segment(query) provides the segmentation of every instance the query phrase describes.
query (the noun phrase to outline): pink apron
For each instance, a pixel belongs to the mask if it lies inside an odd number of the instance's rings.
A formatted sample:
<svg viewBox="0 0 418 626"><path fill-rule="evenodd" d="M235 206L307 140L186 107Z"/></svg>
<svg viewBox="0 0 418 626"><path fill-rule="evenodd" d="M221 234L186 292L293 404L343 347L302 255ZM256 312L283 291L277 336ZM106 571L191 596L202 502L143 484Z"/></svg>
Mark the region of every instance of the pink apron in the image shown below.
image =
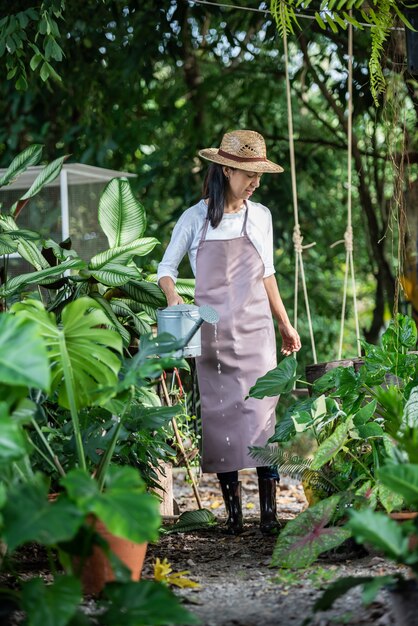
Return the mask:
<svg viewBox="0 0 418 626"><path fill-rule="evenodd" d="M202 431L202 472L227 472L266 464L251 457L248 450L249 446L264 446L275 429L275 409L278 398L244 399L258 378L276 366L276 348L274 327L267 295L263 282L264 264L258 252L248 237L246 228L248 212L247 205L241 237L227 240L206 240L209 219L206 219L197 253L196 266L196 285L195 300L198 305L210 305L219 313L220 319L216 327L204 323L201 329L202 343L202 356L196 359L197 371L201 401Z"/></svg>

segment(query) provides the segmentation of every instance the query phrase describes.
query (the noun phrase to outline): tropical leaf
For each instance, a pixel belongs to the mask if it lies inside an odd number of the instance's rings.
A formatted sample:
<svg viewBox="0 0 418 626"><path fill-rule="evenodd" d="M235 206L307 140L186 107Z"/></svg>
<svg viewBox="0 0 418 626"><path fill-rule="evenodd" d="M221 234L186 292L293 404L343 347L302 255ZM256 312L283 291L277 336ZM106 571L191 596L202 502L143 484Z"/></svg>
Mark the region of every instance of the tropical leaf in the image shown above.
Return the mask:
<svg viewBox="0 0 418 626"><path fill-rule="evenodd" d="M30 616L30 626L67 626L70 622L76 613L79 605L82 600L81 581L75 577L67 575L56 575L52 583L46 583L42 578L34 578L22 584L22 607L26 614Z"/></svg>
<svg viewBox="0 0 418 626"><path fill-rule="evenodd" d="M0 235L0 255L12 254L13 253L17 251L17 244L10 235Z"/></svg>
<svg viewBox="0 0 418 626"><path fill-rule="evenodd" d="M7 409L5 403L0 403L0 466L5 463L18 460L27 454L27 442L21 427L19 423L11 418Z"/></svg>
<svg viewBox="0 0 418 626"><path fill-rule="evenodd" d="M80 469L71 470L61 481L70 497L85 514L93 514L104 523L109 532L132 541L139 542L155 541L158 537L158 531L160 524L159 505L157 497L145 492L145 486L136 469L130 467L110 466L106 476L106 489L101 492L97 481L92 479L86 472Z"/></svg>
<svg viewBox="0 0 418 626"><path fill-rule="evenodd" d="M30 541L38 541L47 546L54 546L57 542L70 540L84 521L83 512L78 510L76 505L64 496L59 498L53 503L48 502L47 495L48 485L38 480L16 485L10 490L6 505L2 511L4 522L3 536L10 550L14 550L18 546Z"/></svg>
<svg viewBox="0 0 418 626"><path fill-rule="evenodd" d="M350 422L345 422L336 427L335 431L325 440L321 444L316 451L312 461L311 468L316 470L320 469L323 465L331 460L343 447L347 443L349 428L350 430Z"/></svg>
<svg viewBox="0 0 418 626"><path fill-rule="evenodd" d="M31 387L48 391L50 384L50 374L49 361L45 344L40 335L36 322L18 319L7 313L1 313L0 318L0 382L5 385Z"/></svg>
<svg viewBox="0 0 418 626"><path fill-rule="evenodd" d="M351 531L355 539L360 543L369 542L375 547L384 551L385 555L396 560L403 559L408 555L409 549L409 539L400 524L390 518L385 514L373 511L369 509L365 509L361 511L350 511L350 518L347 526Z"/></svg>
<svg viewBox="0 0 418 626"><path fill-rule="evenodd" d="M208 509L200 509L192 511L186 511L180 515L175 525L169 527L165 527L164 529L166 533L187 532L197 530L201 530L206 528L215 526L217 522L216 516Z"/></svg>
<svg viewBox="0 0 418 626"><path fill-rule="evenodd" d="M261 399L268 395L270 397L291 391L297 378L296 374L297 362L292 356L283 359L277 367L270 371L265 375L257 380L254 386L250 388L248 396Z"/></svg>
<svg viewBox="0 0 418 626"><path fill-rule="evenodd" d="M151 325L154 321L144 312L135 314L129 306L122 300L112 299L110 305L113 310L115 314L121 317L128 318L131 320L132 324L139 335L147 334L151 332Z"/></svg>
<svg viewBox="0 0 418 626"><path fill-rule="evenodd" d="M11 215L6 215L0 214L0 226L2 230L10 236L17 239L17 252L26 260L38 270L47 269L49 265L46 259L42 255L36 244L25 237L17 236L19 229L15 221ZM40 234L37 239L41 239Z"/></svg>
<svg viewBox="0 0 418 626"><path fill-rule="evenodd" d="M180 626L199 625L202 621L181 605L180 601L170 590L160 583L148 580L137 582L131 582L120 585L107 585L103 592L103 598L100 604L102 611L100 615L101 622L106 626L127 626L131 625L140 626L171 624Z"/></svg>
<svg viewBox="0 0 418 626"><path fill-rule="evenodd" d="M61 171L63 163L67 157L65 156L57 159L48 164L44 168L37 177L33 183L30 188L20 199L22 201L34 197L43 187L57 178Z"/></svg>
<svg viewBox="0 0 418 626"><path fill-rule="evenodd" d="M79 269L86 265L85 262L80 259L69 259L57 266L44 269L26 274L22 274L7 281L4 285L0 287L0 297L9 297L23 288L29 285L36 284L45 285L55 281L59 277L63 275L66 270L73 269Z"/></svg>
<svg viewBox="0 0 418 626"><path fill-rule="evenodd" d="M296 455L292 455L276 446L268 446L264 448L258 447L251 447L250 452L251 456L264 462L266 466L276 466L281 475L287 475L294 479L299 480L313 488L319 488L329 492L335 490L335 487L324 471L314 470L311 467L312 459L304 459Z"/></svg>
<svg viewBox="0 0 418 626"><path fill-rule="evenodd" d="M280 534L273 552L272 565L283 568L305 568L312 564L318 557L322 553L338 546L352 534L345 528L328 526L332 519L340 499L337 494L320 502L299 514L297 518L290 520Z"/></svg>
<svg viewBox="0 0 418 626"><path fill-rule="evenodd" d="M166 299L164 294L160 288L157 285L144 280L139 281L137 280L132 280L123 286L123 291L131 298L142 305L146 304L152 306L154 308L161 306L166 306Z"/></svg>
<svg viewBox="0 0 418 626"><path fill-rule="evenodd" d="M0 179L0 187L7 185L14 181L22 173L29 167L37 164L40 159L42 151L42 145L38 144L33 145L28 147L17 156L13 160L9 167Z"/></svg>
<svg viewBox="0 0 418 626"><path fill-rule="evenodd" d="M134 256L144 256L147 254L159 243L157 239L151 237L134 240L128 244L111 248L92 257L88 266L90 270L104 269L108 263L128 264Z"/></svg>
<svg viewBox="0 0 418 626"><path fill-rule="evenodd" d="M123 342L125 346L129 346L131 338L130 332L119 322L116 312L109 301L105 299L102 295L97 292L92 292L90 296L102 307L109 319L109 325L113 328L118 331L122 338Z"/></svg>
<svg viewBox="0 0 418 626"><path fill-rule="evenodd" d="M177 278L176 283L176 291L180 294L178 295L184 296L191 299L194 299L195 291L195 279L193 278L186 279L182 278ZM146 279L149 282L157 284L157 274L149 274Z"/></svg>
<svg viewBox="0 0 418 626"><path fill-rule="evenodd" d="M412 389L409 398L405 406L402 418L402 429L407 428L418 428L418 385Z"/></svg>
<svg viewBox="0 0 418 626"><path fill-rule="evenodd" d="M418 464L409 464L394 465L392 464L381 467L378 471L378 476L381 482L396 493L402 496L408 505L418 506Z"/></svg>
<svg viewBox="0 0 418 626"><path fill-rule="evenodd" d="M129 281L138 277L139 271L136 266L127 266L116 263L109 263L101 269L95 270L90 270L92 276L99 282L107 286L113 287L125 285Z"/></svg>
<svg viewBox="0 0 418 626"><path fill-rule="evenodd" d="M58 400L61 406L70 409L69 388L76 390L75 403L78 408L102 402L104 398L108 398L117 382L121 363L114 351L119 352L123 349L120 335L114 331L107 329L108 319L105 313L92 298L82 297L66 305L62 311L62 325L58 326L53 313L48 313L38 301L30 300L12 305L12 310L17 316L37 322L48 348L52 374L52 388L59 392ZM98 392L103 389L103 398Z"/></svg>
<svg viewBox="0 0 418 626"><path fill-rule="evenodd" d="M134 196L131 189L129 181L125 178L114 178L106 186L101 196L99 203L98 216L99 222L108 240L110 248L127 245L133 241L142 237L145 231L146 225L145 211L142 205Z"/></svg>

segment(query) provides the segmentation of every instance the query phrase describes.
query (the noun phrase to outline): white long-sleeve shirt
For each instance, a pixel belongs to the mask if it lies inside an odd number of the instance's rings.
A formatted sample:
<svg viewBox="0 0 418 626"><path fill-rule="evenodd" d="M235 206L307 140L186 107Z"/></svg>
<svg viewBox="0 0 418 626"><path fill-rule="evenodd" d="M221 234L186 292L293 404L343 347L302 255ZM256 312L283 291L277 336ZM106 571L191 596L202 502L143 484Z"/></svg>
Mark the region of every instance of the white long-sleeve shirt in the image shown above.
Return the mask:
<svg viewBox="0 0 418 626"><path fill-rule="evenodd" d="M170 276L175 283L178 275L178 266L187 252L194 276L196 272L196 256L207 212L207 205L203 199L200 202L186 210L180 217L173 230L170 242L158 267L158 280L164 276ZM264 278L274 274L272 220L271 214L268 208L259 203L248 201L247 233L251 241L260 255L265 267ZM206 236L207 240L221 240L237 238L241 236L245 214L245 206L238 213L225 213L220 223L215 229L209 224Z"/></svg>

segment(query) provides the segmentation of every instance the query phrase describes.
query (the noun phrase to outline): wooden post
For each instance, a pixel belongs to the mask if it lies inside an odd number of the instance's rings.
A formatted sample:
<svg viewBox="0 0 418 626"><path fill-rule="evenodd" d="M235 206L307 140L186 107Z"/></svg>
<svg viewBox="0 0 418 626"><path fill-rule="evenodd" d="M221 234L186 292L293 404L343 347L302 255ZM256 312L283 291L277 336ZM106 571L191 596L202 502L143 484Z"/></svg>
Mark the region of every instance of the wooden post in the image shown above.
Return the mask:
<svg viewBox="0 0 418 626"><path fill-rule="evenodd" d="M164 462L160 462L159 466L155 468L158 475L158 481L161 489L155 490L156 495L162 498L160 505L160 514L164 517L169 516L173 516L174 513L173 508L173 490L172 467L171 463Z"/></svg>

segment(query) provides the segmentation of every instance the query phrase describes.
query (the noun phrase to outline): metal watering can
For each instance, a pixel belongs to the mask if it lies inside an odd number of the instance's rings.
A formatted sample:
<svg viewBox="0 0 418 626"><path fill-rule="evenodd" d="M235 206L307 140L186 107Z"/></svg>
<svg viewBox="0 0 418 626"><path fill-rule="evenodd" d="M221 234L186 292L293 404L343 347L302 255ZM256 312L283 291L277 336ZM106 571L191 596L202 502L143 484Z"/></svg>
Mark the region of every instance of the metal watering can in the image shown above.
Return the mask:
<svg viewBox="0 0 418 626"><path fill-rule="evenodd" d="M165 308L161 308L157 309L157 316L158 334L166 332L172 335L182 343L182 347L174 353L174 357L195 357L201 355L201 339L200 328L204 321L211 324L216 324L219 320L219 315L212 307L205 305L200 307L193 305L180 304Z"/></svg>

